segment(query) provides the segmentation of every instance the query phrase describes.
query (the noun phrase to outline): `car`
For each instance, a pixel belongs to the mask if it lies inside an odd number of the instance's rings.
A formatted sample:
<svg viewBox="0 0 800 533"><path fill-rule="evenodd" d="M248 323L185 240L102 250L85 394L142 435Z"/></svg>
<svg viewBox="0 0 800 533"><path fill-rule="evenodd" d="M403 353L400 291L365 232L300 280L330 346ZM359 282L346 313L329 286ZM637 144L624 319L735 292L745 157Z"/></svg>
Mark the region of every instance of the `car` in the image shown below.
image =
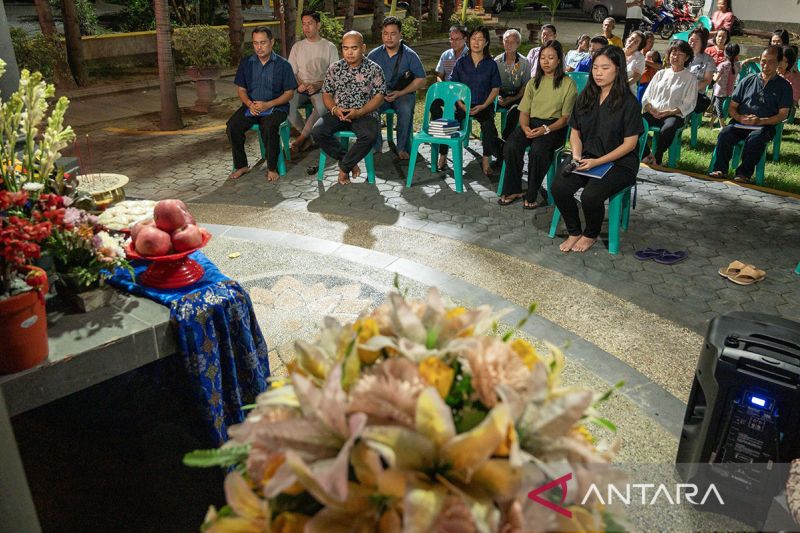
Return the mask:
<svg viewBox="0 0 800 533"><path fill-rule="evenodd" d="M500 14L504 10L513 10L515 6L515 0L490 0L485 3L487 4L491 4L489 9L495 14Z"/></svg>
<svg viewBox="0 0 800 533"><path fill-rule="evenodd" d="M626 4L626 0L582 0L581 9L586 13L591 15L593 21L601 24L604 19L610 16L616 19L621 19L625 17L627 9Z"/></svg>

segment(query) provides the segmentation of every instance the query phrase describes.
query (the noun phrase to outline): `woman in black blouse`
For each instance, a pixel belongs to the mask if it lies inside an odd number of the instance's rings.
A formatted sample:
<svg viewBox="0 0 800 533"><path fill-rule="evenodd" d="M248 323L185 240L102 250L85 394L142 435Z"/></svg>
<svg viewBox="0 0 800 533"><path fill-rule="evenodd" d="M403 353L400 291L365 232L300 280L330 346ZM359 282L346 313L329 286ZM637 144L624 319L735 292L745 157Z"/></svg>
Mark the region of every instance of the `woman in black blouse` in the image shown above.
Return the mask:
<svg viewBox="0 0 800 533"><path fill-rule="evenodd" d="M639 166L637 147L639 136L644 132L641 114L641 106L627 85L626 59L622 50L615 46L607 46L599 51L594 57L591 75L586 88L579 95L569 121L571 128L570 142L574 161L579 162L576 172L585 171L606 163L612 163L611 168L599 179L572 172L565 175L558 174L554 182L552 194L566 224L569 236L560 246L561 251L585 252L591 248L599 236L605 212L605 201L616 193L634 184ZM581 227L578 207L574 195L582 187L581 202L585 217L585 229Z"/></svg>

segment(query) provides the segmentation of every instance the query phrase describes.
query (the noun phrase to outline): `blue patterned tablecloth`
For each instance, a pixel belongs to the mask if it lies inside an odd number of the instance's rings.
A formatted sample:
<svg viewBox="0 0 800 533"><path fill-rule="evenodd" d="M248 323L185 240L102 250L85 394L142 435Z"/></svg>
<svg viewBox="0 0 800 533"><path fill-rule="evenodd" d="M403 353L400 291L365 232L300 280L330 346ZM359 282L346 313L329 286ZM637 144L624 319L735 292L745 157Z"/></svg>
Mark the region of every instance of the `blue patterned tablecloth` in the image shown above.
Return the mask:
<svg viewBox="0 0 800 533"><path fill-rule="evenodd" d="M112 285L127 292L154 300L170 308L173 325L191 390L202 406L211 436L218 446L228 439L227 429L230 425L242 422L244 418L243 406L254 402L257 395L267 389L267 379L270 375L267 345L258 325L249 295L237 282L229 279L200 251L189 256L202 265L205 270L203 279L189 287L167 290L146 287L132 281L127 272L119 270L107 281ZM137 261L132 263L138 277L148 266L147 262Z"/></svg>

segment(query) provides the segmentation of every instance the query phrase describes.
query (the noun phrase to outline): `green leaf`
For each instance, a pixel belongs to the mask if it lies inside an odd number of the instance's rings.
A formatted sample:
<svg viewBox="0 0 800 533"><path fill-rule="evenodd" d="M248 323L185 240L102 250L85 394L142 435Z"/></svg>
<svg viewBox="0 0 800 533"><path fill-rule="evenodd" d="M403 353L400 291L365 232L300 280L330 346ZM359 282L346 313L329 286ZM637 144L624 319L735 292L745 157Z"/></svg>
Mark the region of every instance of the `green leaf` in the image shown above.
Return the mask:
<svg viewBox="0 0 800 533"><path fill-rule="evenodd" d="M607 401L611 397L614 392L624 386L625 382L624 381L620 381L615 384L595 401L591 406L595 407L601 403Z"/></svg>
<svg viewBox="0 0 800 533"><path fill-rule="evenodd" d="M603 418L595 417L591 417L588 421L598 426L606 429L614 433L618 432L617 431L617 427L614 423L607 419Z"/></svg>
<svg viewBox="0 0 800 533"><path fill-rule="evenodd" d="M426 346L427 349L435 349L439 331L434 328L427 331Z"/></svg>
<svg viewBox="0 0 800 533"><path fill-rule="evenodd" d="M526 316L521 319L512 329L503 336L502 341L506 342L518 331L526 324L529 319L535 312L537 308L537 304L534 302L528 305L528 307Z"/></svg>
<svg viewBox="0 0 800 533"><path fill-rule="evenodd" d="M460 434L470 430L477 426L483 421L487 414L486 412L470 406L463 409L460 414L459 420L456 421L456 431Z"/></svg>
<svg viewBox="0 0 800 533"><path fill-rule="evenodd" d="M183 462L184 466L205 468L217 466L222 467L226 467L231 466L246 460L248 456L250 444L240 446L206 450L198 450L185 454L183 458Z"/></svg>

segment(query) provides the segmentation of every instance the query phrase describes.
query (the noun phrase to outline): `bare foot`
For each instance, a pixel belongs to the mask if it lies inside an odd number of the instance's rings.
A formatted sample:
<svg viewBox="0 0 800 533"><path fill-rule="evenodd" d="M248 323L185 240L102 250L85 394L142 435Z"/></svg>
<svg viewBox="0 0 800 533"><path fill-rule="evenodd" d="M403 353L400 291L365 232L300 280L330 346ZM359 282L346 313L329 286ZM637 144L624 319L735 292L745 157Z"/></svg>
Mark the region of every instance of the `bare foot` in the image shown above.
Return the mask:
<svg viewBox="0 0 800 533"><path fill-rule="evenodd" d="M300 135L291 143L290 148L291 153L294 155L298 154L303 151L304 146L306 143L307 139L301 135Z"/></svg>
<svg viewBox="0 0 800 533"><path fill-rule="evenodd" d="M243 175L249 171L249 167L243 167L241 168L236 170L231 173L228 178L234 180L239 178Z"/></svg>
<svg viewBox="0 0 800 533"><path fill-rule="evenodd" d="M573 245L572 250L576 252L585 252L589 250L594 244L598 240L595 238L589 238L582 235L579 240Z"/></svg>
<svg viewBox="0 0 800 533"><path fill-rule="evenodd" d="M490 177L493 175L493 174L490 163L490 158L486 156L483 156L482 161L482 170L485 176Z"/></svg>
<svg viewBox="0 0 800 533"><path fill-rule="evenodd" d="M360 177L361 173L360 169L358 165L355 165L351 170L351 174L354 179Z"/></svg>
<svg viewBox="0 0 800 533"><path fill-rule="evenodd" d="M562 242L559 248L562 252L568 252L572 250L574 245L578 242L581 237L579 236L569 236L566 240Z"/></svg>
<svg viewBox="0 0 800 533"><path fill-rule="evenodd" d="M342 185L346 185L351 183L349 177L347 173L340 169L338 175L338 183Z"/></svg>
<svg viewBox="0 0 800 533"><path fill-rule="evenodd" d="M445 155L440 155L437 162L437 170L441 170L447 167L447 156Z"/></svg>
<svg viewBox="0 0 800 533"><path fill-rule="evenodd" d="M278 172L269 170L267 173L267 181L271 182L275 182L279 179L279 175Z"/></svg>
<svg viewBox="0 0 800 533"><path fill-rule="evenodd" d="M648 165L654 165L655 163L655 159L653 155L648 155L642 159L642 162Z"/></svg>
<svg viewBox="0 0 800 533"><path fill-rule="evenodd" d="M398 151L397 158L400 160L409 160L410 158L409 152L401 151L399 153Z"/></svg>

